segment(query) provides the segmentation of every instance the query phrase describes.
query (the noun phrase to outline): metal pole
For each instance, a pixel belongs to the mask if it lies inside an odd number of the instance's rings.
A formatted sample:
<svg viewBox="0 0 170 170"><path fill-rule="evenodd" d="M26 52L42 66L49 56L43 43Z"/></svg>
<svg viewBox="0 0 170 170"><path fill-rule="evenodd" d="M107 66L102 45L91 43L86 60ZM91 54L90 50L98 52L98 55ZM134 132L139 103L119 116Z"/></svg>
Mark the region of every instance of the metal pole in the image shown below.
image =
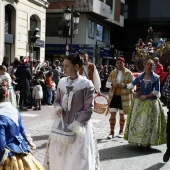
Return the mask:
<svg viewBox="0 0 170 170"><path fill-rule="evenodd" d="M30 51L30 67L31 75L32 75L33 61L33 44L31 42Z"/></svg>
<svg viewBox="0 0 170 170"><path fill-rule="evenodd" d="M73 7L72 5L71 12L71 26L70 30L71 28L70 32L71 30L70 35L70 53L72 53L72 45L73 31Z"/></svg>

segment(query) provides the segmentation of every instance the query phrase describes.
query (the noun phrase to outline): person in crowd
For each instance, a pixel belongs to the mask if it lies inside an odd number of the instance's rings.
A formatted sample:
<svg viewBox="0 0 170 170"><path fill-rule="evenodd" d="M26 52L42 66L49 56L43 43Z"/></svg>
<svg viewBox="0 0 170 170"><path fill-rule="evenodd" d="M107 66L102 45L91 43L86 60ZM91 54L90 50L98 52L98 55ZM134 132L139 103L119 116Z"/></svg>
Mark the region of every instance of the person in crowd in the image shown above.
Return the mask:
<svg viewBox="0 0 170 170"><path fill-rule="evenodd" d="M79 73L81 75L87 77L87 79L91 80L93 82L95 89L95 90L99 96L100 95L101 95L100 89L101 87L101 83L99 74L96 67L93 63L89 62L89 58L87 52L83 51L81 51L80 54L81 59L82 59L84 64L82 65L84 66L80 68Z"/></svg>
<svg viewBox="0 0 170 170"><path fill-rule="evenodd" d="M52 100L53 94L52 90L53 82L52 80L53 76L53 72L49 71L46 76L46 81L45 79L46 84L47 94L47 105L52 105Z"/></svg>
<svg viewBox="0 0 170 170"><path fill-rule="evenodd" d="M30 149L30 147L35 149L35 146L31 139L25 132L24 128L22 124L21 116L17 109L15 107L14 108L10 102L6 102L6 97L7 91L5 87L5 86L0 85L0 140L0 170L19 170L23 169L36 170L44 170L44 169L37 160L33 157L32 152Z"/></svg>
<svg viewBox="0 0 170 170"><path fill-rule="evenodd" d="M37 80L39 81L41 86L42 86L43 94L42 104L46 104L47 98L47 94L46 83L45 82L46 78L43 72L44 71L39 71L38 74Z"/></svg>
<svg viewBox="0 0 170 170"><path fill-rule="evenodd" d="M11 76L12 84L12 86L16 96L16 104L18 109L19 109L20 97L20 91L16 90L16 84L17 86L16 79L16 78L14 74L9 75Z"/></svg>
<svg viewBox="0 0 170 170"><path fill-rule="evenodd" d="M28 68L27 63L23 60L25 59L23 59L19 66L18 66L16 71L15 74L17 84L16 89L20 91L20 109L23 110L27 110L29 106L27 104L26 108L24 105L28 99L31 100L30 85L30 81L32 80L31 71L30 73L30 68ZM30 107L32 107L31 105Z"/></svg>
<svg viewBox="0 0 170 170"><path fill-rule="evenodd" d="M46 63L45 70L47 72L52 70L51 65L50 67L49 61L46 60L45 63Z"/></svg>
<svg viewBox="0 0 170 170"><path fill-rule="evenodd" d="M20 63L18 60L15 60L12 64L12 65L7 68L7 72L10 74L14 74L16 72L17 68Z"/></svg>
<svg viewBox="0 0 170 170"><path fill-rule="evenodd" d="M33 85L32 96L33 100L34 98L35 108L32 110L41 110L41 100L43 97L43 93L42 86L41 86L39 81L38 80L34 80L33 84L34 86Z"/></svg>
<svg viewBox="0 0 170 170"><path fill-rule="evenodd" d="M168 162L170 157L170 75L168 75L168 76L165 83L163 87L162 94L162 95L166 97L167 101L167 106L168 110L167 115L167 127L166 131L167 135L167 149L163 157L163 161L166 162Z"/></svg>
<svg viewBox="0 0 170 170"><path fill-rule="evenodd" d="M60 74L58 70L57 68L56 70L56 65L53 64L52 66L52 70L51 71L53 72L53 76L52 81L55 82L56 88L60 79Z"/></svg>
<svg viewBox="0 0 170 170"><path fill-rule="evenodd" d="M130 68L129 68L131 72L139 72L139 71L136 65L132 64L131 64Z"/></svg>
<svg viewBox="0 0 170 170"><path fill-rule="evenodd" d="M131 83L133 81L134 77L131 71L126 68L125 67L125 61L123 57L118 57L116 60L116 69L111 72L108 78L106 85L107 88L110 88L109 93L109 104L111 116L109 120L110 124L110 134L106 137L109 139L113 138L115 136L114 131L115 126L116 122L116 115L119 110L120 120L119 125L120 123L119 137L123 137L123 133L125 121L125 115L127 115L129 111L131 104L132 93L131 90L127 89L126 89L122 86L125 84Z"/></svg>
<svg viewBox="0 0 170 170"><path fill-rule="evenodd" d="M38 63L36 59L33 60L32 73L35 74L36 74L36 71L35 71Z"/></svg>
<svg viewBox="0 0 170 170"><path fill-rule="evenodd" d="M7 70L7 69L4 65L0 65L0 83L5 82L7 87L8 97L5 99L10 102L11 102L11 103L14 107L18 107L17 106L16 96L12 85L12 80L10 75L6 72Z"/></svg>
<svg viewBox="0 0 170 170"><path fill-rule="evenodd" d="M126 126L125 130L124 137L129 143L136 144L141 148L150 148L150 146L154 145L158 145L166 143L166 121L162 105L159 99L160 95L160 80L159 75L155 74L153 70L155 65L154 61L151 59L147 59L144 65L144 69L145 71L137 76L133 82L127 85L125 85L125 88L129 89L133 89L135 85L140 84L140 88L138 92L133 92L135 98L130 111L127 118Z"/></svg>
<svg viewBox="0 0 170 170"><path fill-rule="evenodd" d="M154 66L154 72L160 76L160 84L162 84L162 83L167 76L167 72L166 74L164 71L163 65L159 62L159 58L157 57L155 57L154 60L155 65Z"/></svg>
<svg viewBox="0 0 170 170"><path fill-rule="evenodd" d="M66 145L56 141L54 137L49 136L49 141L48 139L46 154L44 162L44 166L46 170L56 170L56 166L58 170L99 170L100 168L99 160L99 156L94 135L91 119L91 116L93 112L94 96L94 87L92 82L78 73L79 69L82 67L83 63L79 55L77 54L71 54L65 58L63 64L64 73L68 76L60 79L57 90L56 98L54 104L55 108L55 120L59 119L62 114L62 116L64 121L67 125L67 130L75 133L75 139L74 143Z"/></svg>
<svg viewBox="0 0 170 170"><path fill-rule="evenodd" d="M61 64L59 60L55 60L56 69L61 73L63 72L62 68L60 64Z"/></svg>
<svg viewBox="0 0 170 170"><path fill-rule="evenodd" d="M105 90L106 80L105 82L106 78L105 80L105 75L104 70L101 70L99 74L100 75L101 85L101 89L100 90L104 92Z"/></svg>
<svg viewBox="0 0 170 170"><path fill-rule="evenodd" d="M163 85L165 81L168 74L169 73L164 72L164 70L163 65L159 62L159 58L157 57L155 57L154 60L155 65L154 68L154 72L160 76L160 92L162 92ZM160 98L164 105L166 105L166 101L164 97L164 96L161 95L161 98Z"/></svg>
<svg viewBox="0 0 170 170"><path fill-rule="evenodd" d="M4 56L3 58L2 65L4 65L7 69L9 65L9 57L8 56Z"/></svg>

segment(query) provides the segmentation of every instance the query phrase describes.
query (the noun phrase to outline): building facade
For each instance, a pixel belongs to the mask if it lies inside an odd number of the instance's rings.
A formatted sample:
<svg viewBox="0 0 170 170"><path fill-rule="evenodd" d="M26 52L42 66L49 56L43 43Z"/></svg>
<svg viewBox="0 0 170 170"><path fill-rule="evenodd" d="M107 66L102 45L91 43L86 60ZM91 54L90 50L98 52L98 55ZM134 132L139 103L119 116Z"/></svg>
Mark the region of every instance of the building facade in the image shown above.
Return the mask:
<svg viewBox="0 0 170 170"><path fill-rule="evenodd" d="M9 58L9 64L13 61L15 57L26 56L30 56L30 51L29 32L30 30L34 30L35 28L39 28L39 35L40 37L39 44L35 45L32 46L34 46L33 51L33 56L35 59L44 60L45 54L45 46L42 44L45 44L45 35L46 13L46 9L49 5L49 3L45 0L0 0L0 55L0 62L1 64L4 56L5 56Z"/></svg>
<svg viewBox="0 0 170 170"><path fill-rule="evenodd" d="M132 54L135 48L135 44L137 43L140 38L145 42L148 35L148 27L152 27L153 31L152 36L153 42L153 46L156 46L160 38L164 39L166 42L170 41L170 12L169 8L170 4L170 1L166 0L136 0L134 1L130 0L126 0L125 2L124 11L126 14L124 22L124 27L121 29L113 29L113 32L116 32L117 34L112 33L112 38L111 43L118 44L114 46L125 53L124 54L124 55L127 61L131 62ZM169 61L170 63L170 58Z"/></svg>
<svg viewBox="0 0 170 170"><path fill-rule="evenodd" d="M124 17L121 12L122 7L126 1L122 0L66 0L68 1L60 0L49 0L50 4L47 10L47 14L46 23L47 26L46 31L46 59L51 60L62 59L66 53L66 51L75 52L81 50L87 51L92 62L96 63L96 62L104 64L109 64L113 57L110 53L110 49L114 47L114 44L110 44L110 38L111 26L116 26L120 28L124 26ZM77 10L80 14L80 21L76 28L78 28L78 33L76 29L76 34L72 39L70 44L70 36L65 34L59 35L59 29L63 23L63 12L68 6L73 11ZM70 51L70 46L72 46L72 50ZM67 31L63 29L63 32Z"/></svg>

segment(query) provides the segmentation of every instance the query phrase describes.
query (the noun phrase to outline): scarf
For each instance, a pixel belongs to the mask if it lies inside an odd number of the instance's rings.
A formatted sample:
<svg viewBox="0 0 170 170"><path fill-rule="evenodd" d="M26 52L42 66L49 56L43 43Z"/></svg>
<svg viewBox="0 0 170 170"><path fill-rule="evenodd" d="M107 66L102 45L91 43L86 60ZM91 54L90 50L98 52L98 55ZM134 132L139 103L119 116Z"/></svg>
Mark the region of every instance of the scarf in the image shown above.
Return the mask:
<svg viewBox="0 0 170 170"><path fill-rule="evenodd" d="M71 82L70 77L65 77L61 79L60 80L58 86L58 87L64 94L61 104L64 110L68 109L69 112L71 108L71 104L73 96L75 92L81 89L92 87L94 88L94 87L91 81L87 79L87 78L80 75L79 74L78 78L72 81Z"/></svg>

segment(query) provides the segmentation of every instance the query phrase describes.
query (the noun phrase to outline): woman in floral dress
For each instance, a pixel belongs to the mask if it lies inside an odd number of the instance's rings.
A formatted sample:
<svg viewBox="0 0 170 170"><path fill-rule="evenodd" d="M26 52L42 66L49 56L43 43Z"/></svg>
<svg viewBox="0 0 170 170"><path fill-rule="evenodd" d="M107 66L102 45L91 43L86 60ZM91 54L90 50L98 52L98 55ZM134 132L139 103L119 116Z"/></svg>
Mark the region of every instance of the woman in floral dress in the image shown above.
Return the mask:
<svg viewBox="0 0 170 170"><path fill-rule="evenodd" d="M128 115L126 127L124 137L130 143L137 144L138 146L149 147L153 145L158 145L166 143L166 121L163 110L162 105L159 99L160 95L160 80L158 75L153 72L154 65L154 61L150 59L145 62L144 67L145 67L145 71L136 77L136 79L131 83L126 86L126 88L133 89L135 85L137 85L138 84L140 88L138 92L134 94L135 98L132 105L131 110Z"/></svg>

